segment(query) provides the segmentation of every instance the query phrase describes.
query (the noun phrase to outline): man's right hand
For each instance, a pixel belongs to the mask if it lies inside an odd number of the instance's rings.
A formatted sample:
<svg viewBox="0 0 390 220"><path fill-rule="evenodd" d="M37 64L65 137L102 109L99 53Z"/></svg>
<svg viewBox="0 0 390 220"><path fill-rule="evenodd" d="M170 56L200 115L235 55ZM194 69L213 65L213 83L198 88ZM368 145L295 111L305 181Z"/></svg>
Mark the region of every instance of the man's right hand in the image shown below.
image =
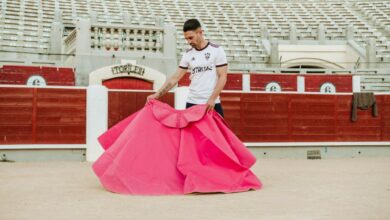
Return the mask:
<svg viewBox="0 0 390 220"><path fill-rule="evenodd" d="M152 99L157 99L158 97L159 96L155 93L153 94L152 94L148 96L147 95L146 102L145 104L150 103L148 102Z"/></svg>

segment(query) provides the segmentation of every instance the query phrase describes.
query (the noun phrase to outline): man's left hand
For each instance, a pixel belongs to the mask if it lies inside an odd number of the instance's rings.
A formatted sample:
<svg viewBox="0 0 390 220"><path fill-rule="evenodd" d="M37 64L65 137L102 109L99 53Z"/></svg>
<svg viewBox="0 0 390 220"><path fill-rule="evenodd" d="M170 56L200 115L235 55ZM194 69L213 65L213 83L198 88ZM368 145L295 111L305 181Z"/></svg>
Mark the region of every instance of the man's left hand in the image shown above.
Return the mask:
<svg viewBox="0 0 390 220"><path fill-rule="evenodd" d="M210 100L208 100L206 104L207 104L206 112L208 112L214 109L215 103L214 101Z"/></svg>

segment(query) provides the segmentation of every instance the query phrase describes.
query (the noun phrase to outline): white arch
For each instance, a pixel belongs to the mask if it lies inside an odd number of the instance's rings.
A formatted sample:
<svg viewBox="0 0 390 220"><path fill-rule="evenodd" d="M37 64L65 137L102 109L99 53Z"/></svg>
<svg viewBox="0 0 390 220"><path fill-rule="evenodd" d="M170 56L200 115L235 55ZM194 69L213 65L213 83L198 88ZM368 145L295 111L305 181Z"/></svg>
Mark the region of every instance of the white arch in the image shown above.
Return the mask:
<svg viewBox="0 0 390 220"><path fill-rule="evenodd" d="M344 69L344 67L333 62L326 60L317 58L303 57L299 57L301 58L296 58L288 60L282 62L282 68L289 68L294 66L305 65L316 66L327 69Z"/></svg>
<svg viewBox="0 0 390 220"><path fill-rule="evenodd" d="M109 79L125 77L136 78L142 79L153 83L153 90L158 90L164 83L166 79L166 75L152 68L141 65L137 65L133 60L129 62L124 62L121 64L113 65L100 68L94 71L89 74L89 85L102 85L102 82Z"/></svg>

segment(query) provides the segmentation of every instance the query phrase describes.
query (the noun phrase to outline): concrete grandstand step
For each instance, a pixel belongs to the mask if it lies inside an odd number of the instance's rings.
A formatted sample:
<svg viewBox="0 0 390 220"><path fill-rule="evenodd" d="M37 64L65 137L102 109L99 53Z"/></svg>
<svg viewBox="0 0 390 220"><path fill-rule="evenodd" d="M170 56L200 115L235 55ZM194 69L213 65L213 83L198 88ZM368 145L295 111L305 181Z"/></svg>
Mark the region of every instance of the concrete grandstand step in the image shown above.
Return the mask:
<svg viewBox="0 0 390 220"><path fill-rule="evenodd" d="M380 86L370 86L364 85L362 86L361 87L361 91L370 92L386 92L390 91L390 85Z"/></svg>
<svg viewBox="0 0 390 220"><path fill-rule="evenodd" d="M361 82L366 83L375 83L390 82L390 78L389 76L387 77L381 77L379 76L374 78L372 77L368 77L365 76L361 77Z"/></svg>

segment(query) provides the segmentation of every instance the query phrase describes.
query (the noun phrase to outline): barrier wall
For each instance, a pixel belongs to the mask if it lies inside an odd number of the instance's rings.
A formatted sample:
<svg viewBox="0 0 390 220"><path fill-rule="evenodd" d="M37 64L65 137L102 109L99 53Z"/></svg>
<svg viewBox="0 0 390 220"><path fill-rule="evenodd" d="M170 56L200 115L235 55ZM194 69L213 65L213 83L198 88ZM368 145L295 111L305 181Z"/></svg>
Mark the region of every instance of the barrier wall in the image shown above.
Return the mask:
<svg viewBox="0 0 390 220"><path fill-rule="evenodd" d="M0 84L27 85L29 78L33 76L37 76L42 77L41 81L44 81L46 85L53 86L75 86L75 73L73 68L42 66L24 66L4 65L0 70Z"/></svg>
<svg viewBox="0 0 390 220"><path fill-rule="evenodd" d="M298 81L298 77L303 77L303 82L301 90L308 92L320 92L322 86L326 83L332 84L335 88L335 92L353 92L353 76L350 74L296 74L292 73L288 74L264 73L229 73L227 76L227 82L223 90L233 90L242 91L244 82L243 78L246 74L248 76L247 78L249 86L249 91L267 91L267 86L273 83L277 83L280 88L280 92L288 92L299 91L298 87L299 85ZM190 86L189 72L178 83L179 86Z"/></svg>
<svg viewBox="0 0 390 220"><path fill-rule="evenodd" d="M279 84L281 88L281 91L297 91L297 79L298 75L294 74L251 74L250 77L250 89L253 91L265 91L266 89L267 84L270 83L274 82Z"/></svg>
<svg viewBox="0 0 390 220"><path fill-rule="evenodd" d="M348 141L390 141L390 95L376 95L379 117L373 117L371 109L366 111L362 110L358 110L358 120L353 123L351 119L352 99L352 94L325 95L323 94L297 94L243 93L230 93L224 92L221 98L225 112L225 118L228 122L237 136L244 142L331 142L335 141L339 142Z"/></svg>
<svg viewBox="0 0 390 220"><path fill-rule="evenodd" d="M221 95L226 120L232 129L243 142L346 142L369 141L390 141L390 94L376 94L379 116L374 118L369 111L358 110L358 122L351 122L352 93L335 94L303 93L280 93L223 91ZM82 88L67 89L63 88L42 88L12 87L0 87L0 144L86 144L86 90ZM144 106L146 98L153 91L138 91L108 90L108 113L107 120L110 127ZM161 100L174 106L174 93L169 93Z"/></svg>
<svg viewBox="0 0 390 220"><path fill-rule="evenodd" d="M224 90L243 90L242 75L241 73L233 73L227 75L227 81L225 85ZM178 82L178 86L189 86L191 81L190 81L189 77L190 73L186 73L186 75Z"/></svg>
<svg viewBox="0 0 390 220"><path fill-rule="evenodd" d="M85 144L86 130L86 89L81 89L40 88L12 87L0 87L0 144Z"/></svg>
<svg viewBox="0 0 390 220"><path fill-rule="evenodd" d="M320 92L320 90L321 86L325 83L330 83L334 85L337 93L342 92L352 92L353 90L352 79L352 75L334 75L326 74L328 75L321 74L323 75L315 74L311 74L309 75L305 75L305 91L308 92Z"/></svg>
<svg viewBox="0 0 390 220"><path fill-rule="evenodd" d="M114 90L109 90L108 95L108 128L110 128L121 120L134 113L140 109L145 105L146 97L154 92L144 92L140 91L136 92L130 92ZM169 104L174 108L174 97L173 93L169 93L160 99L160 100Z"/></svg>
<svg viewBox="0 0 390 220"><path fill-rule="evenodd" d="M149 82L141 79L136 78L124 77L117 77L119 78L114 78L103 81L102 84L106 87L110 89L130 89L149 90L153 90L153 82Z"/></svg>

